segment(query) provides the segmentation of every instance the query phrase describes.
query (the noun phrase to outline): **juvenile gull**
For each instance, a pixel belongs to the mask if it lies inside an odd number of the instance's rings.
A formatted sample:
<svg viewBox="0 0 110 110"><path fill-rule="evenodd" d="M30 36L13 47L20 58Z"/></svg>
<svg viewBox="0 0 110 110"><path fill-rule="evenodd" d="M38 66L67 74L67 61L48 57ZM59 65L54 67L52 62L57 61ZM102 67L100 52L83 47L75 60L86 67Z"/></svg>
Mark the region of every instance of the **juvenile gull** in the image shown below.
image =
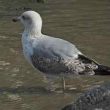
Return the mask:
<svg viewBox="0 0 110 110"><path fill-rule="evenodd" d="M95 75L99 74L104 75L109 75L110 73L110 68L106 66L101 65L94 61L95 60L90 59L80 52L75 46L75 45L65 40L59 38L55 38L50 36L45 35L41 33L42 25L42 20L40 16L37 12L33 11L26 11L20 16L13 19L14 22L19 21L19 19L24 26L24 31L22 34L22 41L23 51L24 55L29 62L33 66L42 72L46 74L55 75L62 75L60 74L67 75L71 74L74 75ZM63 88L65 88L65 85L63 85Z"/></svg>
<svg viewBox="0 0 110 110"><path fill-rule="evenodd" d="M74 102L74 103L69 104L65 106L62 110L110 110L110 83L107 83L99 86L98 84L98 87L94 87L86 91L82 94L80 94L80 95Z"/></svg>

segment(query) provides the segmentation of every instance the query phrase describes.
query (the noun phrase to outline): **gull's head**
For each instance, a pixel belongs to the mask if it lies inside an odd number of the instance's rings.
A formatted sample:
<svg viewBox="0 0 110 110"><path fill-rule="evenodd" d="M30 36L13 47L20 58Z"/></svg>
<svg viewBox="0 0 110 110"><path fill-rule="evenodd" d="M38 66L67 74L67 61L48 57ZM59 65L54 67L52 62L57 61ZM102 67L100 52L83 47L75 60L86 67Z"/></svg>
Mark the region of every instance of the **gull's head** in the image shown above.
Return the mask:
<svg viewBox="0 0 110 110"><path fill-rule="evenodd" d="M14 18L13 19L14 22L21 21L22 24L24 25L25 31L33 33L41 33L42 24L42 20L40 16L37 12L33 11L27 11L23 13L18 17Z"/></svg>

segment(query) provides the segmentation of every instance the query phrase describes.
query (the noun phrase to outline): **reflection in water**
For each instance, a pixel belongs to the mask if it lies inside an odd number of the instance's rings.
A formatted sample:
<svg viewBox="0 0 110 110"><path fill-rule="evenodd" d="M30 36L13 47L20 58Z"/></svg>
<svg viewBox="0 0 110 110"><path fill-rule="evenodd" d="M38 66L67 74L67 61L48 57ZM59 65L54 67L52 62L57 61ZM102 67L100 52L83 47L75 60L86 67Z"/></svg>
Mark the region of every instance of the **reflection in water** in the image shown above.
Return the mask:
<svg viewBox="0 0 110 110"><path fill-rule="evenodd" d="M58 0L50 1L52 0L47 0L45 4L32 3L27 0L1 0L0 3L0 53L0 94L0 109L3 110L37 110L41 110L45 109L52 110L58 110L68 103L71 103L79 94L81 92L85 90L93 85L100 85L100 83L106 82L110 80L109 77L103 76L105 77L94 76L96 77L89 77L67 78L65 83L79 89L77 91L67 92L64 94L57 94L49 93L45 89L45 84L43 80L43 75L39 74L39 72L30 67L26 61L24 60L24 56L22 55L21 40L20 35L22 31L20 24L15 25L11 20L14 16L19 15L24 11L23 7L27 8L31 8L36 11L40 13L44 20L43 32L49 35L57 37L57 36L67 40L73 43L85 54L106 65L110 65L110 51L109 52L110 46L110 13L109 15L110 9L110 1L104 1L94 0L96 1L80 0ZM60 81L58 78L55 82L60 86Z"/></svg>

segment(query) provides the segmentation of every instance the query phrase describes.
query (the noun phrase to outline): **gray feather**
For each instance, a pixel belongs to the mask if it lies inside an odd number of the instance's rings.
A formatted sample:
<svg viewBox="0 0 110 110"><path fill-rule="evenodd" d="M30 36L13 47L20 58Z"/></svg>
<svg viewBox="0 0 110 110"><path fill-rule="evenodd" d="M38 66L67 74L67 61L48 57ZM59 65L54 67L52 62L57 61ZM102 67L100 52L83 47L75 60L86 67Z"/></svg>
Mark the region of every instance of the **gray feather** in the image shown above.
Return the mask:
<svg viewBox="0 0 110 110"><path fill-rule="evenodd" d="M94 71L92 70L96 69L96 64L90 60L89 62L89 60L82 57L80 56L83 56L79 50L72 44L64 40L58 38L48 37L50 36L45 36L41 38L39 38L39 40L33 42L33 55L31 55L31 60L34 67L47 74L79 74L88 74L93 75L94 73Z"/></svg>

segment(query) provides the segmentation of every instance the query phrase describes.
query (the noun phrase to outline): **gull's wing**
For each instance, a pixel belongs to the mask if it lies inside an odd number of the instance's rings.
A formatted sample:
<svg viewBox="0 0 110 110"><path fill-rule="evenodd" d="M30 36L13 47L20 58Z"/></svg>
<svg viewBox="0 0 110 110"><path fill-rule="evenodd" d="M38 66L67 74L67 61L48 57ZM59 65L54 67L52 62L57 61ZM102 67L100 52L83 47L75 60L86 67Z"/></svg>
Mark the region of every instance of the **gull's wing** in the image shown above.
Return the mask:
<svg viewBox="0 0 110 110"><path fill-rule="evenodd" d="M44 53L45 51L45 53L48 57L48 54L50 56L54 56L52 55L64 58L68 58L66 57L70 58L74 58L73 59L78 57L78 54L82 54L76 47L75 45L65 40L57 38L49 37L50 36L45 36L38 41L36 42L38 43L34 43L35 45L34 46L36 50L37 48L36 52L37 51L41 52L41 55L43 51ZM43 55L45 54L43 53Z"/></svg>
<svg viewBox="0 0 110 110"><path fill-rule="evenodd" d="M92 74L93 76L94 72L92 72L98 68L98 63L91 59L90 59L82 54L74 45L67 41L57 38L50 37L46 36L42 37L44 38L41 38L33 43L33 55L31 57L33 65L41 71L46 73L60 73L60 72L64 73L68 71L71 73L82 74Z"/></svg>
<svg viewBox="0 0 110 110"><path fill-rule="evenodd" d="M45 36L41 38L35 40L32 45L33 49L33 54L31 56L31 60L33 65L41 71L47 73L64 73L71 72L69 73L84 74L88 74L93 75L98 72L99 72L103 75L102 73L105 72L107 72L107 76L110 73L109 68L109 67L98 64L97 62L92 59L89 58L81 53L74 45L67 41L58 38L48 37L50 36Z"/></svg>
<svg viewBox="0 0 110 110"><path fill-rule="evenodd" d="M44 36L43 38L39 38L39 40L35 41L33 43L33 54L31 55L31 59L34 66L35 67L44 72L53 72L54 70L54 73L58 73L59 71L63 72L67 71L67 67L65 65L65 61L66 63L68 59L71 60L78 58L78 54L81 54L81 52L72 44L67 41L57 38L47 37L49 36Z"/></svg>

